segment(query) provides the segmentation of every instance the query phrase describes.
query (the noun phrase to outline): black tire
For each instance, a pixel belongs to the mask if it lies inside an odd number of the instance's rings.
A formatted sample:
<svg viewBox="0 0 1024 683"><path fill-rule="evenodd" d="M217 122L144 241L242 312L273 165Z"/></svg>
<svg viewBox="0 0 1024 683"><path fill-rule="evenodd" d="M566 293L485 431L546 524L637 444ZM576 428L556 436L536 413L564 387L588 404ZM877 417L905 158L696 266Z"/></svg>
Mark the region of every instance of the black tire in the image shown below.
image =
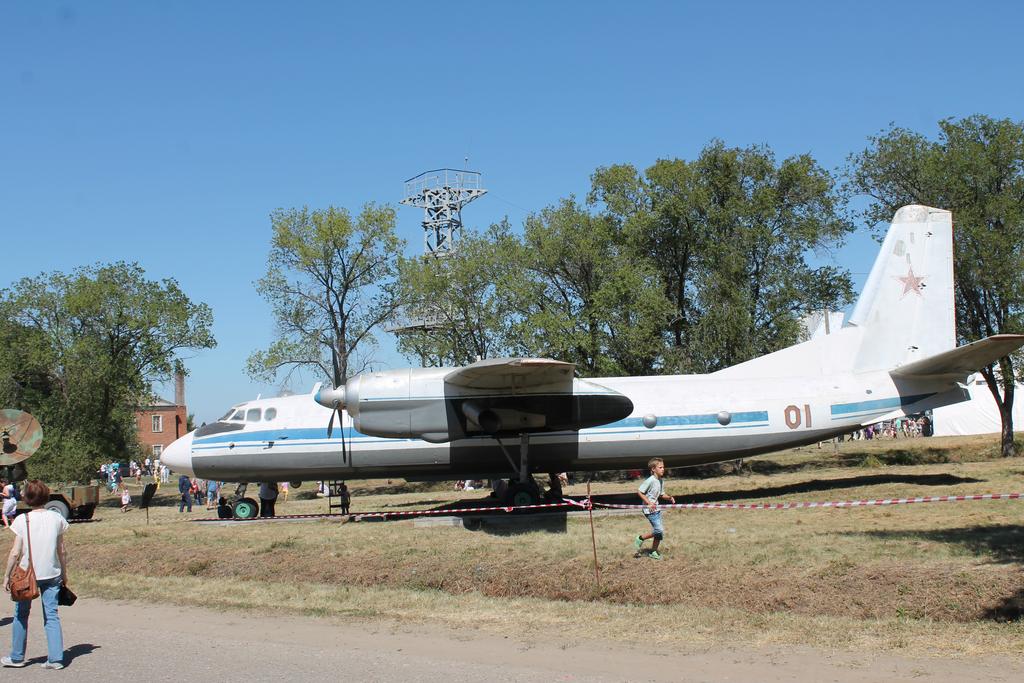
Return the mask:
<svg viewBox="0 0 1024 683"><path fill-rule="evenodd" d="M536 486L529 483L511 482L507 488L506 497L506 504L517 507L538 504L540 497L540 493Z"/></svg>
<svg viewBox="0 0 1024 683"><path fill-rule="evenodd" d="M70 510L67 504L60 500L49 500L43 505L44 509L53 510L57 512L67 521L70 517Z"/></svg>
<svg viewBox="0 0 1024 683"><path fill-rule="evenodd" d="M232 512L235 519L252 519L257 517L259 513L259 505L253 498L243 498L235 501L232 505Z"/></svg>

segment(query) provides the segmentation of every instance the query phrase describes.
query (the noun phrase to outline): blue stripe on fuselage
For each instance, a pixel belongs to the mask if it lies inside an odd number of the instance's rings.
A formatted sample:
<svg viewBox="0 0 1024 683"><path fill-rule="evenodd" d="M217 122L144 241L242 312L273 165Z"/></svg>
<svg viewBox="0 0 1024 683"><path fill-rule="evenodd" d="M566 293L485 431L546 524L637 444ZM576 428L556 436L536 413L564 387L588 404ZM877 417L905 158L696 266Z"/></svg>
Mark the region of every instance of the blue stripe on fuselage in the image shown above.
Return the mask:
<svg viewBox="0 0 1024 683"><path fill-rule="evenodd" d="M671 416L657 416L657 427L718 424L718 414L699 414L695 415ZM731 414L730 426L735 423L768 422L768 411L751 411ZM602 429L632 427L644 427L643 417L632 417L595 428Z"/></svg>
<svg viewBox="0 0 1024 683"><path fill-rule="evenodd" d="M718 423L718 414L705 414L674 416L658 416L656 430L647 429L644 425L642 417L627 418L608 424L579 431L586 433L591 433L598 430L617 430L628 429L636 431L678 431L676 430L662 430L663 427L698 427L702 425L713 425L713 429L722 429L761 426L753 423L768 423L768 411L751 411L732 414L730 425L723 426ZM216 444L234 443L239 446L273 441L277 445L285 446L290 441L328 441L326 427L322 428L292 428L246 432L238 431L204 437L194 440L193 449ZM350 427L345 429L346 439L373 439L377 438L359 432ZM384 441L420 441L420 439L397 439L380 437Z"/></svg>
<svg viewBox="0 0 1024 683"><path fill-rule="evenodd" d="M831 406L831 416L843 416L863 412L869 413L887 409L890 409L912 404L935 395L934 393L873 400L842 404L835 404Z"/></svg>

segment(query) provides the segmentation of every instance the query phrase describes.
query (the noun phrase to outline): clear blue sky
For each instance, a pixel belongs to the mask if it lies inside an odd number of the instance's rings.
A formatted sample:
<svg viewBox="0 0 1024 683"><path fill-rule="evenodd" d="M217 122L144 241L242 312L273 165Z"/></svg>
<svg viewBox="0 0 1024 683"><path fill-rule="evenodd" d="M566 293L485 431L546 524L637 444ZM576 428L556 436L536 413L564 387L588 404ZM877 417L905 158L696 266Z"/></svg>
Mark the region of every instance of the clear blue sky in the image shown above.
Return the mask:
<svg viewBox="0 0 1024 683"><path fill-rule="evenodd" d="M525 215L570 194L585 195L591 172L600 165L629 162L644 168L660 157L693 158L712 137L739 146L766 142L782 157L807 151L832 169L890 122L934 135L938 119L979 113L1022 119L1024 60L1018 44L1024 13L1019 3L887 2L543 2L274 3L266 2L61 2L0 0L0 288L23 276L113 260L137 260L152 278L175 277L190 297L213 307L218 348L189 357L188 404L200 422L214 419L233 403L277 390L247 380L244 360L273 337L273 320L252 284L263 273L270 232L269 212L278 207L398 203L404 179L430 168L461 165L467 155L491 192L465 211L466 224L479 227L507 216L519 227ZM862 281L875 252L866 232L855 237L837 258ZM420 212L400 206L399 229L413 254L421 248ZM384 367L406 364L384 338L378 359Z"/></svg>

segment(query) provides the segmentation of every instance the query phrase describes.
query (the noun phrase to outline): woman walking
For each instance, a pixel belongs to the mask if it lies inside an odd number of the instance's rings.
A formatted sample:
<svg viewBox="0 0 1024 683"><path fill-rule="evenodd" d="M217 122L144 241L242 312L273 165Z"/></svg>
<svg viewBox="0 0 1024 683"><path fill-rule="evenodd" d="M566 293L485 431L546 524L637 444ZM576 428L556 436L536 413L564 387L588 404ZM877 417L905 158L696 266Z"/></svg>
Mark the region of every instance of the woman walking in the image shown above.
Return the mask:
<svg viewBox="0 0 1024 683"><path fill-rule="evenodd" d="M0 500L2 500L2 509L0 509L0 514L4 527L10 526L15 516L17 506L17 502L16 484L0 479Z"/></svg>
<svg viewBox="0 0 1024 683"><path fill-rule="evenodd" d="M48 653L47 662L41 666L45 669L62 669L64 656L61 626L57 610L58 594L67 577L64 537L68 524L60 514L42 507L49 499L50 489L39 480L32 480L25 486L24 499L31 509L28 513L16 517L11 527L16 537L7 561L4 577L4 591L10 592L11 574L17 562L24 569L28 568L30 554L42 601ZM32 600L16 601L12 637L11 656L0 658L3 667L22 667L26 665L25 654L28 621ZM30 537L30 549L25 539Z"/></svg>

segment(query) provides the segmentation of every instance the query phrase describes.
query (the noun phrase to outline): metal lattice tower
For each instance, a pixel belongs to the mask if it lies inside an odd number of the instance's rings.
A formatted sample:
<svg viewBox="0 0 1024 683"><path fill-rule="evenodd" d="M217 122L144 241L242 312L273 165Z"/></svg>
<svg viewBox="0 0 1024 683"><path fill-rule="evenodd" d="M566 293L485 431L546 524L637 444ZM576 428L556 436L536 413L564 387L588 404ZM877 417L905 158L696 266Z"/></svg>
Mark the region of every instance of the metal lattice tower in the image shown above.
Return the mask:
<svg viewBox="0 0 1024 683"><path fill-rule="evenodd" d="M425 172L405 181L404 197L400 203L425 209L422 224L424 232L424 250L426 255L443 256L453 253L461 236L462 224L461 212L463 207L488 191L482 187L480 172L444 168Z"/></svg>

